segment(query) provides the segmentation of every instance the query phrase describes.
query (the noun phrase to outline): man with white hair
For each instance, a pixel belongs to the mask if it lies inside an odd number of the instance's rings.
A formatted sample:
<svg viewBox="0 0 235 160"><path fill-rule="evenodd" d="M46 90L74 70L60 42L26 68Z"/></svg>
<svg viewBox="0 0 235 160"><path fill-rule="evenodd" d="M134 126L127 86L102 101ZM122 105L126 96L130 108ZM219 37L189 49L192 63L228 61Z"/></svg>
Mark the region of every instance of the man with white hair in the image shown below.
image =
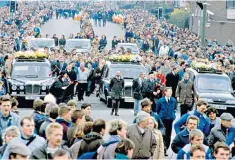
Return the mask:
<svg viewBox="0 0 235 160"><path fill-rule="evenodd" d="M156 146L156 140L154 134L148 126L149 124L150 118L150 114L143 111L141 111L137 114L136 121L137 123L132 125L127 128L127 138L128 138L134 142L135 146L133 156L132 158L135 159L148 159L153 156Z"/></svg>
<svg viewBox="0 0 235 160"><path fill-rule="evenodd" d="M79 101L84 100L83 97L85 92L87 91L88 85L87 79L89 75L89 71L85 66L84 62L82 62L81 61L80 66L77 70L78 74L77 72L78 87L77 85L78 99Z"/></svg>
<svg viewBox="0 0 235 160"><path fill-rule="evenodd" d="M55 95L53 95L49 93L50 94L47 94L44 98L44 103L52 103L56 104L56 98L53 96Z"/></svg>

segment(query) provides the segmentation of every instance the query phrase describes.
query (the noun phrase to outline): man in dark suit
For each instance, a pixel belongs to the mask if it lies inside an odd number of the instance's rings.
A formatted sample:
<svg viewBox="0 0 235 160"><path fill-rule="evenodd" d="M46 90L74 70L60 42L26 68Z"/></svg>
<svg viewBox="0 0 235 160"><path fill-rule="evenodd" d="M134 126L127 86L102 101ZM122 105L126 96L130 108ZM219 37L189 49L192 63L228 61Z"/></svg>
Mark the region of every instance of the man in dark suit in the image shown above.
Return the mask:
<svg viewBox="0 0 235 160"><path fill-rule="evenodd" d="M138 115L137 114L141 109L141 104L140 106L141 101L143 98L142 92L142 88L144 80L145 74L142 72L141 72L139 77L133 80L133 87L132 85L133 91L133 98L135 99L134 104L134 116Z"/></svg>
<svg viewBox="0 0 235 160"><path fill-rule="evenodd" d="M58 38L55 33L52 38L52 40L53 38L55 42L55 46L58 46Z"/></svg>
<svg viewBox="0 0 235 160"><path fill-rule="evenodd" d="M61 55L59 58L59 60L57 62L58 69L57 72L64 71L65 71L67 67L67 63L65 63L64 59L64 55Z"/></svg>
<svg viewBox="0 0 235 160"><path fill-rule="evenodd" d="M178 72L178 71L177 67L173 67L172 72L168 73L166 76L166 85L167 87L171 87L172 89L172 97L176 98L175 95L176 90L179 80L179 76L177 72Z"/></svg>
<svg viewBox="0 0 235 160"><path fill-rule="evenodd" d="M152 102L152 111L155 112L156 106L154 99L159 93L160 95L160 89L158 92L156 89L156 83L157 85L155 78L154 79L154 74L155 73L151 72L149 74L149 79L144 81L143 86L142 92L143 94L143 98L147 98L151 100Z"/></svg>

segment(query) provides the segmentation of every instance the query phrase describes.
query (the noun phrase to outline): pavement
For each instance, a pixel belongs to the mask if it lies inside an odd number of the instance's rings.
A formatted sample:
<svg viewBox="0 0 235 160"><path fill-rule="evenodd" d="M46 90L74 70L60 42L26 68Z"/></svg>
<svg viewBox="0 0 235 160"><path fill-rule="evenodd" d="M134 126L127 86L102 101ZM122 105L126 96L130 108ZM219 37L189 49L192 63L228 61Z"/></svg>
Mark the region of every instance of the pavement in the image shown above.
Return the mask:
<svg viewBox="0 0 235 160"><path fill-rule="evenodd" d="M133 109L127 108L123 108L126 106L122 106L119 110L119 117L110 115L111 111L111 109L106 106L104 102L102 102L93 94L89 97L84 97L84 101L78 102L79 110L82 103L90 103L92 106L92 110L91 115L93 119L97 119L101 118L107 121L114 119L122 119L128 123L128 125L132 124L132 122L134 118L134 114ZM66 37L68 37L70 33L76 34L80 30L79 26L79 22L74 21L71 19L52 19L41 28L42 33L45 35L46 33L50 35L50 38L54 33L58 35L60 38L61 33L65 34ZM100 35L104 34L107 36L108 44L107 49L111 48L111 42L114 35L118 36L116 37L124 36L124 31L123 31L121 26L120 25L109 22L107 22L107 26L105 27L94 27L95 34L100 36ZM28 108L21 108L19 109L21 117L30 115L34 112L33 111L30 107ZM166 159L175 159L176 157L174 153L173 153L171 149L168 150L168 157L164 158ZM175 134L174 130L172 133L172 139L174 138ZM180 117L179 112L177 112L177 119ZM104 138L105 139L109 138L107 134Z"/></svg>

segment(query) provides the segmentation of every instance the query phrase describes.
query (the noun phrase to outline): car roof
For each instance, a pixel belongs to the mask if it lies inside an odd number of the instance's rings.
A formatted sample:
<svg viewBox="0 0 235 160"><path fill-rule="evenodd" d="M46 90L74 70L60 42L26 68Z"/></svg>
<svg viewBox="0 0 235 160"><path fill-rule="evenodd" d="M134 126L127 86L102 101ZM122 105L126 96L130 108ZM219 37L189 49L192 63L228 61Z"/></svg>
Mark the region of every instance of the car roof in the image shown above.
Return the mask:
<svg viewBox="0 0 235 160"><path fill-rule="evenodd" d="M136 46L138 44L132 43L118 43L118 45L131 45Z"/></svg>
<svg viewBox="0 0 235 160"><path fill-rule="evenodd" d="M220 76L228 78L226 77L228 77L227 74L223 73L208 73L202 72L198 72L194 69L193 68L189 68L186 70L191 71L196 75L200 75L211 76Z"/></svg>
<svg viewBox="0 0 235 160"><path fill-rule="evenodd" d="M52 40L50 41L54 40L53 41L55 40L51 38L34 38L36 39L32 39L31 41L35 41L44 40Z"/></svg>
<svg viewBox="0 0 235 160"><path fill-rule="evenodd" d="M86 41L90 42L92 40L88 39L69 39L66 41Z"/></svg>
<svg viewBox="0 0 235 160"><path fill-rule="evenodd" d="M125 67L134 66L139 66L144 68L145 67L139 64L140 63L136 63L122 62L112 62L107 66L112 67L120 67L121 66L125 68Z"/></svg>
<svg viewBox="0 0 235 160"><path fill-rule="evenodd" d="M15 60L13 61L13 65L16 64L46 64L50 65L50 62L46 59L42 59L44 60Z"/></svg>

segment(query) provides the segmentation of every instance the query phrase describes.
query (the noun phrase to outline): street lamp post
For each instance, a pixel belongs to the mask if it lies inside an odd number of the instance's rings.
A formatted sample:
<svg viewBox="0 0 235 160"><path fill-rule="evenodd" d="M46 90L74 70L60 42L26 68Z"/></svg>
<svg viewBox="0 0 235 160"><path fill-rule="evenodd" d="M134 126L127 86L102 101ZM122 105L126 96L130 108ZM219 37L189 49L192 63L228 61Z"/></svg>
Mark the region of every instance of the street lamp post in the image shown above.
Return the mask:
<svg viewBox="0 0 235 160"><path fill-rule="evenodd" d="M205 0L203 4L203 15L202 19L201 32L201 44L204 48L206 44L205 43L205 35L206 23L207 11L207 7L206 0Z"/></svg>

